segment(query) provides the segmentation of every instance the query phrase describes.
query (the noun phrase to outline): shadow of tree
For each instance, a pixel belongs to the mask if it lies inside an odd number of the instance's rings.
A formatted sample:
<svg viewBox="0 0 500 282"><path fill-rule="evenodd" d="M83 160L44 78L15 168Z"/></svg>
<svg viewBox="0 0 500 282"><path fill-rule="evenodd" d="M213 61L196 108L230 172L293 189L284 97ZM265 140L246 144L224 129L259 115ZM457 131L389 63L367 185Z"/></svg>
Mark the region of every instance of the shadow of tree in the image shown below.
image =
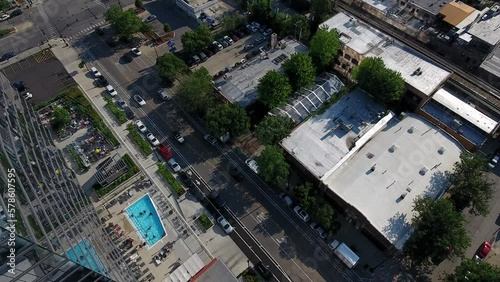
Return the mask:
<svg viewBox="0 0 500 282"><path fill-rule="evenodd" d="M411 227L411 224L410 224L406 214L402 214L398 212L394 216L389 219L389 223L388 225L383 227L382 230L386 237L390 240L395 240L400 239L403 234Z"/></svg>
<svg viewBox="0 0 500 282"><path fill-rule="evenodd" d="M451 184L450 180L451 174L451 172L447 171L435 171L431 176L429 183L426 188L424 192L425 195L431 197L435 199L439 198L442 194L444 194L446 190Z"/></svg>

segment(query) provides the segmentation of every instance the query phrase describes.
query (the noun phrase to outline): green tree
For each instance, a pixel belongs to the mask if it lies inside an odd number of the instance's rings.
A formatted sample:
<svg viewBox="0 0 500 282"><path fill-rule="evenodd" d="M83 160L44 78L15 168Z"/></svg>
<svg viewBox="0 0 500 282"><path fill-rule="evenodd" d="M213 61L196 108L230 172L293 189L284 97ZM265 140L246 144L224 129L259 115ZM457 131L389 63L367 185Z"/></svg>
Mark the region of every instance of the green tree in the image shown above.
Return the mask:
<svg viewBox="0 0 500 282"><path fill-rule="evenodd" d="M293 91L297 91L313 85L315 81L315 69L313 65L311 57L304 53L296 53L291 55L291 58L283 63L284 72L288 79L292 87Z"/></svg>
<svg viewBox="0 0 500 282"><path fill-rule="evenodd" d="M169 83L173 83L175 79L179 76L179 74L185 73L189 69L185 62L173 54L169 52L157 58L156 65L158 71L158 75L164 80Z"/></svg>
<svg viewBox="0 0 500 282"><path fill-rule="evenodd" d="M53 119L52 118L52 123L54 130L58 130L71 123L71 116L69 112L65 108L57 106L53 111L52 115Z"/></svg>
<svg viewBox="0 0 500 282"><path fill-rule="evenodd" d="M222 19L222 23L226 30L226 31L231 32L235 30L239 29L245 26L247 23L246 17L245 17L241 15L227 15Z"/></svg>
<svg viewBox="0 0 500 282"><path fill-rule="evenodd" d="M167 23L166 22L163 26L163 29L165 33L170 33L172 31L171 26Z"/></svg>
<svg viewBox="0 0 500 282"><path fill-rule="evenodd" d="M260 23L268 22L268 21L272 16L272 5L269 0L256 0L250 5L249 9L251 13L250 16L251 20L256 21Z"/></svg>
<svg viewBox="0 0 500 282"><path fill-rule="evenodd" d="M259 99L268 109L272 109L281 105L285 103L292 92L292 88L286 77L274 69L266 73L259 81L257 91Z"/></svg>
<svg viewBox="0 0 500 282"><path fill-rule="evenodd" d="M332 225L334 213L334 209L332 208L330 204L324 202L320 204L311 212L313 213L313 217L325 230L329 230Z"/></svg>
<svg viewBox="0 0 500 282"><path fill-rule="evenodd" d="M399 101L405 90L405 83L400 73L396 72L385 67L385 65L381 58L370 57L363 60L352 72L352 77L357 81L359 86L364 90L375 97L375 98L384 103Z"/></svg>
<svg viewBox="0 0 500 282"><path fill-rule="evenodd" d="M413 266L422 267L426 267L430 265L430 258L435 259L442 259L447 256L463 256L467 247L469 246L470 240L465 229L465 220L462 214L454 209L453 205L449 200L443 199L435 201L430 198L417 198L413 210L417 214L413 217L412 224L414 231L404 246L404 250L410 261Z"/></svg>
<svg viewBox="0 0 500 282"><path fill-rule="evenodd" d="M313 62L317 68L321 70L325 70L331 67L334 59L336 57L341 45L340 44L339 34L333 29L329 31L327 28L320 28L313 37L310 44L310 50L309 54L312 58Z"/></svg>
<svg viewBox="0 0 500 282"><path fill-rule="evenodd" d="M292 36L300 41L307 40L310 36L310 23L309 19L305 16L300 14L296 14L291 16L286 16L285 24L280 35L285 36Z"/></svg>
<svg viewBox="0 0 500 282"><path fill-rule="evenodd" d="M135 0L135 7L141 9L143 8L143 4L142 0Z"/></svg>
<svg viewBox="0 0 500 282"><path fill-rule="evenodd" d="M289 175L289 164L286 162L283 151L279 146L273 145L268 145L256 159L259 169L259 174L266 182L278 185L282 184L286 180Z"/></svg>
<svg viewBox="0 0 500 282"><path fill-rule="evenodd" d="M311 9L311 13L313 17L312 21L316 24L319 24L325 21L330 15L332 11L332 1L328 0L313 0L312 3Z"/></svg>
<svg viewBox="0 0 500 282"><path fill-rule="evenodd" d="M190 54L194 54L201 51L206 48L212 43L214 39L212 34L208 27L204 25L200 25L193 31L189 31L185 33L181 36L181 41L183 44L183 48L186 52Z"/></svg>
<svg viewBox="0 0 500 282"><path fill-rule="evenodd" d="M250 125L250 119L246 112L243 108L236 104L223 104L218 106L207 114L206 119L207 128L214 136L219 137L223 136L228 133L229 133L232 138L236 138L249 131Z"/></svg>
<svg viewBox="0 0 500 282"><path fill-rule="evenodd" d="M152 34L153 32L153 28L152 24L148 23L142 23L141 27L140 28L140 32L144 34Z"/></svg>
<svg viewBox="0 0 500 282"><path fill-rule="evenodd" d="M476 261L466 258L461 261L461 263L455 269L454 273L446 275L445 281L451 282L455 282L464 281L462 282L471 281L500 281L500 268L489 263L479 263Z"/></svg>
<svg viewBox="0 0 500 282"><path fill-rule="evenodd" d="M134 34L142 31L147 29L146 24L142 22L140 18L136 16L133 10L122 10L119 6L113 5L107 10L105 14L106 20L110 22L117 35L122 39L127 40L131 39Z"/></svg>
<svg viewBox="0 0 500 282"><path fill-rule="evenodd" d="M184 108L189 112L199 114L200 116L204 116L208 109L214 106L215 102L214 89L212 83L212 78L209 73L208 70L202 67L191 74L182 78L178 90L180 100Z"/></svg>
<svg viewBox="0 0 500 282"><path fill-rule="evenodd" d="M285 116L277 115L268 115L263 119L259 125L256 130L256 135L260 142L266 145L274 145L278 144L281 140L285 138L290 134L292 130L296 123L290 118Z"/></svg>
<svg viewBox="0 0 500 282"><path fill-rule="evenodd" d="M11 5L10 1L6 0L0 0L0 10L5 11L7 11L11 6Z"/></svg>
<svg viewBox="0 0 500 282"><path fill-rule="evenodd" d="M470 214L486 216L489 212L489 201L492 197L493 190L492 187L492 183L485 178L484 174L489 170L487 159L480 156L471 154L463 151L460 156L460 161L454 164L454 170L451 177L452 183L452 187L448 190L451 196L450 199L454 204L456 209L459 211L469 208Z"/></svg>
<svg viewBox="0 0 500 282"><path fill-rule="evenodd" d="M296 199L298 199L299 204L303 209L308 210L314 206L316 200L312 192L313 186L311 182L306 182L302 184L295 188L294 194Z"/></svg>

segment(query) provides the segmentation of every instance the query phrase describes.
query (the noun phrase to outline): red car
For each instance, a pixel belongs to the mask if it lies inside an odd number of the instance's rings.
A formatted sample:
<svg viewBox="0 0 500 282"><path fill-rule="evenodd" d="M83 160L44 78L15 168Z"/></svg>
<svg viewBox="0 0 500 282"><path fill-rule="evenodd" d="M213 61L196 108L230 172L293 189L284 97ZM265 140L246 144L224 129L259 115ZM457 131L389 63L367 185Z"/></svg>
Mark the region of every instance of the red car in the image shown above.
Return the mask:
<svg viewBox="0 0 500 282"><path fill-rule="evenodd" d="M479 259L483 260L488 254L491 251L492 247L491 243L489 242L485 242L481 244L481 245L476 253L476 257Z"/></svg>
<svg viewBox="0 0 500 282"><path fill-rule="evenodd" d="M171 158L172 156L172 152L171 148L168 147L163 144L160 144L157 148L158 151L165 160L167 160Z"/></svg>

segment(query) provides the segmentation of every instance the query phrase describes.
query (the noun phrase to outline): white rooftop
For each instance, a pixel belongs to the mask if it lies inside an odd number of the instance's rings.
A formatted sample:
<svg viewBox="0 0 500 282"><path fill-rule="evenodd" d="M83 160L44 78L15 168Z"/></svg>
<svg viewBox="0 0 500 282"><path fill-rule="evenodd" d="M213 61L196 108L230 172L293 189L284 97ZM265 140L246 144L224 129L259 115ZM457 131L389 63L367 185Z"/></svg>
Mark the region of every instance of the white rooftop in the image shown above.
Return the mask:
<svg viewBox="0 0 500 282"><path fill-rule="evenodd" d="M395 6L398 5L398 1L394 0L363 0L363 2L364 2L380 11L385 12Z"/></svg>
<svg viewBox="0 0 500 282"><path fill-rule="evenodd" d="M411 230L410 226L413 213L413 200L420 195L425 195L436 199L442 196L447 186L447 177L453 168L453 164L459 160L459 156L462 149L460 145L445 133L420 117L407 114L402 121L392 118L387 125L369 141L355 154L338 167L332 174L321 180L344 201L355 208L383 235L399 249L403 246Z"/></svg>
<svg viewBox="0 0 500 282"><path fill-rule="evenodd" d="M406 83L428 96L434 93L434 91L445 82L451 73L436 65L429 59L419 54L415 51L402 43L397 41L351 16L344 13L339 13L322 24L335 29L340 33L342 42L350 48L366 57L378 57L382 58L386 66L395 71L400 72ZM421 71L420 75L414 74L417 69Z"/></svg>
<svg viewBox="0 0 500 282"><path fill-rule="evenodd" d="M379 120L379 114L383 112L384 108L378 104L371 98L358 88L349 94L343 97L335 104L329 108L321 115L313 116L296 128L287 138L282 141L282 147L314 175L319 178L329 171L347 155L359 138L367 133Z"/></svg>
<svg viewBox="0 0 500 282"><path fill-rule="evenodd" d="M449 92L445 89L441 88L436 92L432 98L437 102L455 113L469 122L481 130L489 134L494 130L498 123L498 122L494 120L488 116L484 114L465 102L461 100Z"/></svg>
<svg viewBox="0 0 500 282"><path fill-rule="evenodd" d="M292 40L283 40L285 48L282 49L278 48L272 49L268 51L268 59L265 59L265 56L260 55L235 69L227 75L227 79L221 78L215 82L215 86L219 88L222 93L227 99L233 103L237 103L243 107L246 107L253 103L257 98L257 87L261 78L270 70L280 70L282 64L285 60L279 59L278 63L274 60L279 57L289 59L292 54L297 53L304 53L308 51L304 45Z"/></svg>
<svg viewBox="0 0 500 282"><path fill-rule="evenodd" d="M497 44L500 40L500 5L495 5L487 12L486 12L478 22L472 25L472 26L468 31L468 33L484 41L493 46Z"/></svg>

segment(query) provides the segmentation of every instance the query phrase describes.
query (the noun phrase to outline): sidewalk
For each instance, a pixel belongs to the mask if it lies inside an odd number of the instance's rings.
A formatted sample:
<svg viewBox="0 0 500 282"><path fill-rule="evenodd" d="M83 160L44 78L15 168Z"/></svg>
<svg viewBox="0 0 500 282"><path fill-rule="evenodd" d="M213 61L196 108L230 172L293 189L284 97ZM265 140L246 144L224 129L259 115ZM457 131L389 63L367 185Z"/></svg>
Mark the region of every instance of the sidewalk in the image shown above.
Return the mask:
<svg viewBox="0 0 500 282"><path fill-rule="evenodd" d="M197 216L203 212L210 216L203 206L194 197L187 195L183 195L178 199L173 191L167 184L160 175L156 173L158 160L156 154L145 157L136 149L135 145L127 138L128 133L126 126L130 121L120 126L115 122L114 117L104 109L106 103L101 95L103 89L95 87L93 80L87 77L88 70L85 68L80 69L78 66L81 60L78 53L72 47L66 47L63 43L57 46L52 48L52 51L65 67L67 71L79 85L87 97L93 104L105 121L110 129L114 131L117 138L123 146L123 150L128 151L130 156L134 159L140 168L144 173L160 191L168 201L168 205L176 212L172 215L167 217L171 220L172 217L176 217L181 218L181 223L194 235L184 239L185 244L198 244L211 257L217 257L225 262L235 275L239 274L248 267L247 259L241 251L231 239L227 235L220 236L223 232L219 227L213 228L204 233L200 232L193 221L193 217ZM216 224L215 219L210 219ZM196 249L193 245L190 249ZM168 222L170 226L172 222Z"/></svg>

